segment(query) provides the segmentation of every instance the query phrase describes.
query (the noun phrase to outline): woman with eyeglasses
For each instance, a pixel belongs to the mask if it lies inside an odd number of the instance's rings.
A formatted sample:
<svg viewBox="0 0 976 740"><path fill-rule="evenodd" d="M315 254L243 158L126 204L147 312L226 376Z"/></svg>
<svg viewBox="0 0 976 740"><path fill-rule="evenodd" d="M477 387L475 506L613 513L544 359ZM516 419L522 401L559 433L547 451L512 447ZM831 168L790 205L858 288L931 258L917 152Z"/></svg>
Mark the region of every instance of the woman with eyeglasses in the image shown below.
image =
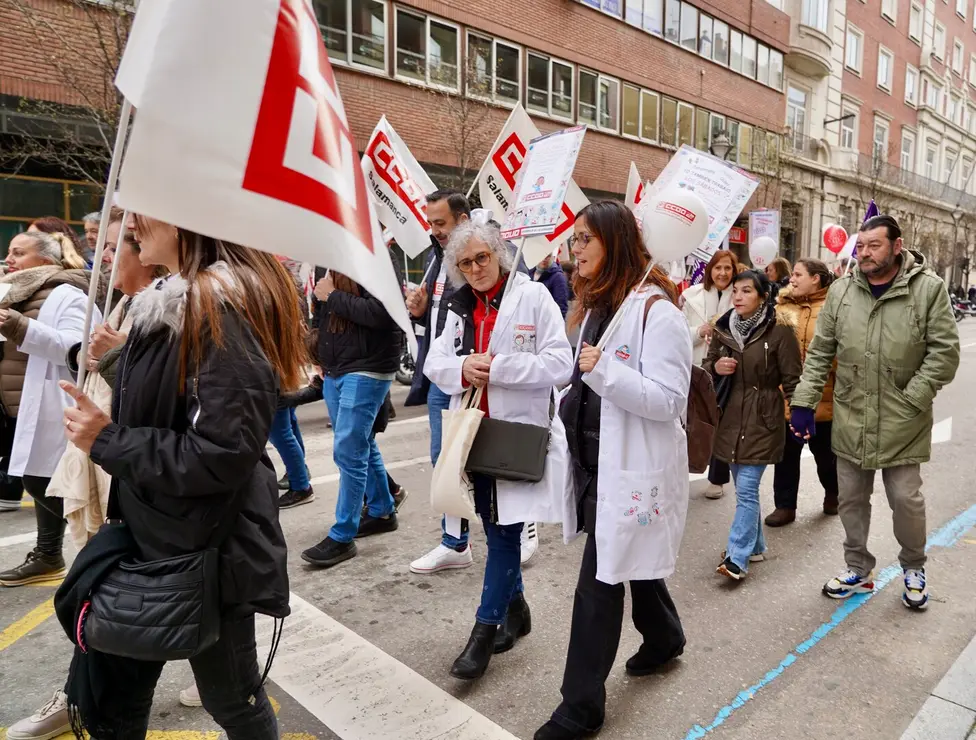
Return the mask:
<svg viewBox="0 0 976 740"><path fill-rule="evenodd" d="M664 581L673 571L685 524L689 488L686 437L682 425L691 379L692 345L686 321L676 305L678 291L658 267L647 273L649 258L633 215L621 202L605 201L590 204L577 217L571 242L578 269L573 285L579 302L570 319L571 326L582 323L578 360L559 412L566 429L574 476L576 526L564 524L573 534L580 528L588 533L575 594L570 640L561 692L563 699L549 721L535 733L534 740L577 740L599 732L605 720L606 684L618 650L624 611L625 581L630 583L633 623L644 639L640 650L625 663L629 676L648 676L684 652L685 639L679 616ZM619 309L623 319L611 330L610 325ZM597 347L609 328L611 332L603 350Z"/></svg>
<svg viewBox="0 0 976 740"><path fill-rule="evenodd" d="M449 300L445 328L429 350L423 369L429 379L451 397L450 409L461 409L481 389L480 408L489 418L551 428L544 478L539 483L511 482L472 472L476 512L481 516L486 532L488 551L481 601L468 643L451 668L451 675L468 681L484 675L492 655L512 649L517 639L530 633L532 619L524 596L521 569L521 534L525 522L562 522L568 467L565 433L559 420L550 416L554 387L568 382L572 367L572 356L560 310L546 287L517 272L510 287L506 284L514 260L497 226L468 221L455 228L443 253L448 278L457 289Z"/></svg>

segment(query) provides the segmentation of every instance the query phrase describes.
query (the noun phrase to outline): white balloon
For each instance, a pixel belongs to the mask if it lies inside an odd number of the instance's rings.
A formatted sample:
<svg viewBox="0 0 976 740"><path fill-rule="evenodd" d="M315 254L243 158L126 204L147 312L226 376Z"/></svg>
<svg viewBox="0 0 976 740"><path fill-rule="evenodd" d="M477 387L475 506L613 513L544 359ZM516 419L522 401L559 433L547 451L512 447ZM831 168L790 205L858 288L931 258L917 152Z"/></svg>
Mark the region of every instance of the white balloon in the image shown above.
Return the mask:
<svg viewBox="0 0 976 740"><path fill-rule="evenodd" d="M847 242L841 252L836 255L836 259L850 259L853 255L854 249L856 245L858 234L855 232L849 236Z"/></svg>
<svg viewBox="0 0 976 740"><path fill-rule="evenodd" d="M755 267L764 268L776 258L778 251L778 246L772 238L767 236L757 237L750 245L749 252L750 259Z"/></svg>
<svg viewBox="0 0 976 740"><path fill-rule="evenodd" d="M660 193L643 209L642 224L642 236L644 244L655 263L662 265L673 261L682 260L694 251L706 237L708 232L708 215L706 207L700 198L692 192L684 189L677 189Z"/></svg>

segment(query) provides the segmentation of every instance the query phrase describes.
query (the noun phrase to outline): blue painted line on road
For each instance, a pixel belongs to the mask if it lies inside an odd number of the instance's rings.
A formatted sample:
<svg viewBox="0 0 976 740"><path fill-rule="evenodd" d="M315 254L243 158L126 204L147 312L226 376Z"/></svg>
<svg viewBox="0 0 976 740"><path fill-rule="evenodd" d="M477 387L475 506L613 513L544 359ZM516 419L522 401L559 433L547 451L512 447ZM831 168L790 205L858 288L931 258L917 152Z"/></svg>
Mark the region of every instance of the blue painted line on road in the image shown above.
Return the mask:
<svg viewBox="0 0 976 740"><path fill-rule="evenodd" d="M770 671L757 683L741 692L727 705L720 709L710 724L704 727L696 725L688 731L684 740L699 740L715 730L727 721L733 713L755 697L757 693L769 685L825 637L902 573L902 567L896 563L885 567L875 579L875 590L867 594L858 594L843 601L833 614L829 622L824 623L813 632L810 637L795 647L776 668ZM930 535L927 540L926 551L934 547L945 548L953 546L964 533L976 525L976 504L954 518Z"/></svg>

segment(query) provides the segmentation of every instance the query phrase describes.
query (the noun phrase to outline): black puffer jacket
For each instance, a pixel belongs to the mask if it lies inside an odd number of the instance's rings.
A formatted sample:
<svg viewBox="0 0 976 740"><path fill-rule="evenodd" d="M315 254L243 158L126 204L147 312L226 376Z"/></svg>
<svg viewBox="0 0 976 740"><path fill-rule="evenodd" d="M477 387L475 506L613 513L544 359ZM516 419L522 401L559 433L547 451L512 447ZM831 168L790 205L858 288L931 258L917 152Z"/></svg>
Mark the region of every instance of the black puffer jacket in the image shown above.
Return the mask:
<svg viewBox="0 0 976 740"><path fill-rule="evenodd" d="M220 549L220 595L226 613L235 618L258 612L281 618L290 612L285 540L279 523L274 469L265 451L279 388L276 376L248 324L230 308L223 313L221 349L206 341L207 350L198 372L188 373L185 395L179 388L179 351L186 283L177 276L146 289L132 301L133 328L120 360L113 400L113 422L100 433L91 451L92 460L113 476L110 516L117 514L128 524L142 559L163 559L203 549L236 495L244 497L234 530ZM211 268L233 286L231 274L219 263Z"/></svg>

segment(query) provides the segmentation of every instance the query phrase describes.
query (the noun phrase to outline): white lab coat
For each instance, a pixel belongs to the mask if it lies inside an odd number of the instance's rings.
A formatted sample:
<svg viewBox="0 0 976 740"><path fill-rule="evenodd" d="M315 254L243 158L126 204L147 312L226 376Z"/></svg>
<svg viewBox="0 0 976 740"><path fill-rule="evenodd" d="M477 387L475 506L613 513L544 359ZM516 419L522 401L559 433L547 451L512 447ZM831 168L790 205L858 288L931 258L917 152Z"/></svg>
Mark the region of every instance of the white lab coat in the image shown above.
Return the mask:
<svg viewBox="0 0 976 740"><path fill-rule="evenodd" d="M572 351L566 336L564 319L550 292L542 285L517 272L511 293L503 299L489 345L489 352L493 355L487 392L490 418L549 427L550 398L555 386L567 383L571 377L573 365ZM568 511L574 511L569 456L565 430L557 412L552 420L550 445L543 479L536 484L497 481L498 524L505 525L527 522L562 522ZM450 409L459 409L466 389L462 384L462 367L466 354L462 354L463 319L450 304L443 332L432 344L424 365L424 373L440 389L451 396Z"/></svg>
<svg viewBox="0 0 976 740"><path fill-rule="evenodd" d="M70 397L57 386L60 380L75 381L66 364L69 349L82 341L87 301L87 295L76 287L63 284L54 288L39 310L37 319L30 319L25 338L19 349L28 355L28 359L9 466L9 475L19 477L24 475L51 478L66 446L64 410L72 404ZM93 319L94 323L101 323L101 316L96 307Z"/></svg>
<svg viewBox="0 0 976 740"><path fill-rule="evenodd" d="M705 324L710 323L717 317L723 315L731 307L732 289L731 284L723 291L720 300L717 288L705 290L703 283L689 288L681 295L684 300L683 312L686 317L692 340L693 352L693 361L695 365L701 365L707 352L708 345L698 333L700 327Z"/></svg>
<svg viewBox="0 0 976 740"><path fill-rule="evenodd" d="M632 293L624 303L624 317L612 334L595 369L581 378L602 399L601 410L596 519L597 579L608 584L665 578L673 572L685 525L689 492L687 449L682 421L686 413L692 363L691 344L684 316L670 301L660 300L654 303L644 324L646 298L663 292L655 287Z"/></svg>

